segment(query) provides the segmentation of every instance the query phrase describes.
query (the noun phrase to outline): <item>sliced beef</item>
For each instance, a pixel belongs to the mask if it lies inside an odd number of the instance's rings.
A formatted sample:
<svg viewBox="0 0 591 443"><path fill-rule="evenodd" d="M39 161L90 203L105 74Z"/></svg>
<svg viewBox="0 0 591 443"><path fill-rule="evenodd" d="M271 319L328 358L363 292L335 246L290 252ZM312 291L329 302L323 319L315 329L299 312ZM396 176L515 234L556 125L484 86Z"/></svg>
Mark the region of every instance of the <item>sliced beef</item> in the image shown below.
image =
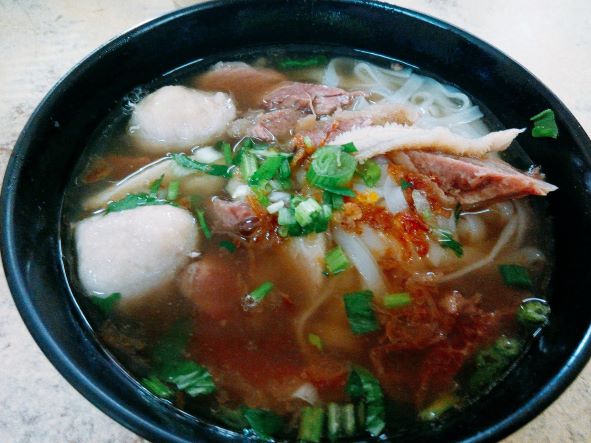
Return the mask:
<svg viewBox="0 0 591 443"><path fill-rule="evenodd" d="M246 137L253 137L263 141L271 142L272 141L281 141L286 139L293 135L293 132L297 122L302 116L302 112L292 109L280 109L268 112L257 112L247 113L244 117L233 122L229 127L228 133L237 138Z"/></svg>
<svg viewBox="0 0 591 443"><path fill-rule="evenodd" d="M271 69L261 68L254 68L242 62L222 62L215 65L212 70L198 77L195 83L196 88L213 91L222 91L231 93L238 102L239 106L244 109L260 107L263 96L278 85L286 80L285 76L279 72Z"/></svg>
<svg viewBox="0 0 591 443"><path fill-rule="evenodd" d="M327 115L331 114L336 110L345 106L350 105L355 97L365 95L361 92L349 92L342 89L323 85L295 82L285 82L264 96L263 101L264 107L269 110L289 108L308 111L318 115Z"/></svg>
<svg viewBox="0 0 591 443"><path fill-rule="evenodd" d="M238 234L244 236L248 236L254 232L259 226L259 220L252 208L248 203L237 201L227 201L219 198L215 198L212 203L212 207L214 215L213 227L214 231L221 233L229 233Z"/></svg>
<svg viewBox="0 0 591 443"><path fill-rule="evenodd" d="M514 168L505 162L493 159L478 159L421 151L407 151L403 153L398 153L392 157L397 163L404 164L403 156L412 163L418 172L433 177L439 185L445 192L454 197L464 206L477 206L496 201L518 198L530 195L544 195L557 189L557 187L542 180L535 176L524 173Z"/></svg>

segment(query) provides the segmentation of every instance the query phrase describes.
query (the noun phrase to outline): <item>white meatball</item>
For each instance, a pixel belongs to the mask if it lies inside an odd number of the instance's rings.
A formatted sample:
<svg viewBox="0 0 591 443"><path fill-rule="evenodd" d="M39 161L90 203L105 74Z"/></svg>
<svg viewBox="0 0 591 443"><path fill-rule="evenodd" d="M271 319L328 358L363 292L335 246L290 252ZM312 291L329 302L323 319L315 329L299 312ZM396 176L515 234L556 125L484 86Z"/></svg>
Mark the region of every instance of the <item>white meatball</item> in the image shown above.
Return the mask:
<svg viewBox="0 0 591 443"><path fill-rule="evenodd" d="M102 295L106 296L117 291L126 299L148 294L169 284L178 272L189 261L189 256L197 246L197 232L194 218L187 210L168 205L146 206L114 213L96 215L82 221L76 226L75 235L78 263L78 273L81 283L88 294Z"/></svg>
<svg viewBox="0 0 591 443"><path fill-rule="evenodd" d="M188 88L183 86L165 86L148 95L136 105L130 121L128 130L138 146L148 152L155 153L162 153L185 150L196 145L208 144L225 132L226 125L236 117L236 108L230 96L221 92L210 93Z"/></svg>

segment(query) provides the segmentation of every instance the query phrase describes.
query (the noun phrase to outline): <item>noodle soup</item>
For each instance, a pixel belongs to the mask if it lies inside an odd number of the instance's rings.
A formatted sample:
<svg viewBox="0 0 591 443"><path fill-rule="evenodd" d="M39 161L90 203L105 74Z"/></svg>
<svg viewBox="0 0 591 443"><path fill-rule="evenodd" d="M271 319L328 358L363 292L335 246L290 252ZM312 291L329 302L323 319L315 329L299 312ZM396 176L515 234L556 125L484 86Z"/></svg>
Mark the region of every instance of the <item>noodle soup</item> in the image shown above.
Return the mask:
<svg viewBox="0 0 591 443"><path fill-rule="evenodd" d="M66 198L73 280L103 342L149 392L193 414L210 416L217 424L263 438L298 438L305 441L381 435L391 420L405 420L409 425L440 420L493 388L523 353L529 338L546 323L550 309L542 297L550 270L549 252L530 196L542 196L554 190L537 169L521 172L499 158L522 130L490 131L479 108L461 91L395 63L385 67L358 59L315 55L308 57L268 56L247 62L225 61L149 92L141 90L99 132Z"/></svg>

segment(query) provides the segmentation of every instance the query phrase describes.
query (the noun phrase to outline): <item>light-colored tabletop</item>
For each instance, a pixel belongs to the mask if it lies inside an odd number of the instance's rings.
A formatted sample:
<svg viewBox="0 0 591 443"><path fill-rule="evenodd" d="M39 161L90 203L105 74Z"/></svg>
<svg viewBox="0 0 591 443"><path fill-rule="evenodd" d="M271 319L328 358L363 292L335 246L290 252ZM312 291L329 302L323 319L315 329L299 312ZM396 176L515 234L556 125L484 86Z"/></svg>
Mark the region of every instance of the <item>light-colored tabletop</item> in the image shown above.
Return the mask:
<svg viewBox="0 0 591 443"><path fill-rule="evenodd" d="M20 131L34 108L54 83L81 58L111 38L142 22L193 2L182 0L0 0L0 178L2 177L12 148ZM586 130L591 134L591 2L587 0L409 0L398 0L398 5L421 11L459 26L494 45L528 68L563 100ZM18 314L9 293L4 276L0 273L0 442L138 442L143 440L119 425L94 407L70 386L48 362L30 336ZM591 442L591 364L585 370L560 398L535 420L508 438L505 442Z"/></svg>

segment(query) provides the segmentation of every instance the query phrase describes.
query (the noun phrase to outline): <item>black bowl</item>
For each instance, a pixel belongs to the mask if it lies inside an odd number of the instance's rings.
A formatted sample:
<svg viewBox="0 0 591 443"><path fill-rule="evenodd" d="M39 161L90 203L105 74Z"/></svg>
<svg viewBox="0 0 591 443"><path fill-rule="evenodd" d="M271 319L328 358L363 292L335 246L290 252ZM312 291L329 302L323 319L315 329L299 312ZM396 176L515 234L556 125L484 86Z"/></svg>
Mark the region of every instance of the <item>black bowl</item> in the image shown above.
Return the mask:
<svg viewBox="0 0 591 443"><path fill-rule="evenodd" d="M205 4L175 12L145 24L106 44L81 63L56 85L31 116L16 145L6 173L2 194L2 253L8 282L20 313L39 346L64 377L97 407L141 436L158 441L239 441L242 437L190 417L146 395L101 346L76 305L63 269L60 245L60 219L64 189L92 131L132 88L197 59L231 51L280 45L299 44L353 49L398 58L435 76L451 81L482 103L507 127L527 127L528 117L548 107L555 111L560 132L559 140L522 138L522 146L537 165L541 164L549 180L561 188L548 198L556 246L556 266L551 293L552 321L513 372L488 395L446 425L402 433L397 441L486 441L500 439L532 418L552 402L580 372L591 353L591 300L586 293L591 285L591 271L586 253L591 250L591 237L586 231L591 225L591 143L573 116L550 91L522 67L486 43L446 23L397 7L369 1L260 0L236 0Z"/></svg>

